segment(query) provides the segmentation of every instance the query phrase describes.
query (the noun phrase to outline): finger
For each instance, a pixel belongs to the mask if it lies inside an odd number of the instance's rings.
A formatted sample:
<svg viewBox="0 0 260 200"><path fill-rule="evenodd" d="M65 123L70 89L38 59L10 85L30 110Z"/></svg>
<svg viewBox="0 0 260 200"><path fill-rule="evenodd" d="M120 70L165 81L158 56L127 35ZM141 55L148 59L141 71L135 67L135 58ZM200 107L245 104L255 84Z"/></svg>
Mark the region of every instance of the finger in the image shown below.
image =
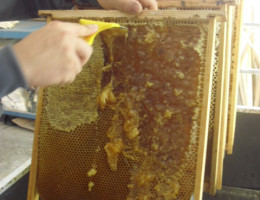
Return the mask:
<svg viewBox="0 0 260 200"><path fill-rule="evenodd" d="M70 79L67 80L66 84L72 84L70 83L74 82L75 78L76 80L76 74L75 76L71 76Z"/></svg>
<svg viewBox="0 0 260 200"><path fill-rule="evenodd" d="M93 50L93 48L89 45L82 39L78 38L78 40L76 42L76 53L80 61L81 68L86 62L87 62L92 54Z"/></svg>
<svg viewBox="0 0 260 200"><path fill-rule="evenodd" d="M88 25L84 26L76 23L72 23L56 21L50 22L47 26L53 30L53 29L56 30L72 34L76 36L85 36L90 35L94 33L98 30L98 26L96 25Z"/></svg>
<svg viewBox="0 0 260 200"><path fill-rule="evenodd" d="M85 25L85 26L87 29L87 31L85 35L82 36L85 36L91 35L98 31L98 27L99 29L98 25L94 24L90 25Z"/></svg>
<svg viewBox="0 0 260 200"><path fill-rule="evenodd" d="M138 2L140 1L135 0L131 0L125 1L121 0L116 4L116 8L121 11L126 13L133 14L137 14L141 12L142 10L142 5Z"/></svg>
<svg viewBox="0 0 260 200"><path fill-rule="evenodd" d="M141 4L143 8L148 8L150 10L157 10L158 8L157 1L155 0L139 0L139 1Z"/></svg>

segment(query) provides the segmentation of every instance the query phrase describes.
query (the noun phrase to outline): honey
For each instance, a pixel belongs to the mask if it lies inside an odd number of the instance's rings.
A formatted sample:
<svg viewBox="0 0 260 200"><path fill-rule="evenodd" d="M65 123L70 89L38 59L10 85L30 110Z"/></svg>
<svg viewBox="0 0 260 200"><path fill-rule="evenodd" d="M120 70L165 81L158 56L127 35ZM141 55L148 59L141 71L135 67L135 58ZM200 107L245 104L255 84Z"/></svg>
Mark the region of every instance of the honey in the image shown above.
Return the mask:
<svg viewBox="0 0 260 200"><path fill-rule="evenodd" d="M89 176L87 177L91 177L96 175L97 174L97 170L95 168L91 168L93 169L89 170L87 175Z"/></svg>

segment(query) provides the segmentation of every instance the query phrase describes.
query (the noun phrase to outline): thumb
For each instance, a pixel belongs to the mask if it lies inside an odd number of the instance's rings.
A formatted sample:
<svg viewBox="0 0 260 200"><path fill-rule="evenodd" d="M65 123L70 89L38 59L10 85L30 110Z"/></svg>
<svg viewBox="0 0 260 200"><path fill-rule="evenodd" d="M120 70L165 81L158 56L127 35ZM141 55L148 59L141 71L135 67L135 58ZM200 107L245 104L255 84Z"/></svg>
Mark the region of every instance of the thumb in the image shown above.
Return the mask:
<svg viewBox="0 0 260 200"><path fill-rule="evenodd" d="M139 1L142 5L143 8L146 8L150 10L157 10L158 9L158 5L156 0L139 0Z"/></svg>
<svg viewBox="0 0 260 200"><path fill-rule="evenodd" d="M139 1L135 0L121 1L123 0L119 1L118 0L117 9L119 10L126 13L133 14L139 14L142 10L142 6Z"/></svg>
<svg viewBox="0 0 260 200"><path fill-rule="evenodd" d="M85 25L86 29L85 32L85 36L91 35L98 31L99 27L97 26L99 25L93 24L89 25Z"/></svg>
<svg viewBox="0 0 260 200"><path fill-rule="evenodd" d="M53 31L53 30L60 31L72 34L78 36L86 36L94 34L97 30L98 32L98 26L94 24L92 25L85 25L85 26L75 23L62 22L56 21L54 21L48 24L47 23L47 27Z"/></svg>

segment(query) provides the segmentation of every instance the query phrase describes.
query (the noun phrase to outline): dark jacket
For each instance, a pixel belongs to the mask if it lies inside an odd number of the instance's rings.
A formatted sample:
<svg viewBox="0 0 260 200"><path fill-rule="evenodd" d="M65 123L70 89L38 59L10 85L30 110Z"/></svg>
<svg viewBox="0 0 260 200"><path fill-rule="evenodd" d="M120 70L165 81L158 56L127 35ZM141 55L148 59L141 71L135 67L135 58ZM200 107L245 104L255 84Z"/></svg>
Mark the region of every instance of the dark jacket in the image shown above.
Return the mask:
<svg viewBox="0 0 260 200"><path fill-rule="evenodd" d="M42 10L53 9L51 10L60 9L71 9L73 5L73 0L1 0L0 13L0 21L7 20L25 19L29 18L33 18L37 17L38 10ZM74 2L80 5L84 5L90 7L96 8L100 8L100 7L96 0L75 0Z"/></svg>

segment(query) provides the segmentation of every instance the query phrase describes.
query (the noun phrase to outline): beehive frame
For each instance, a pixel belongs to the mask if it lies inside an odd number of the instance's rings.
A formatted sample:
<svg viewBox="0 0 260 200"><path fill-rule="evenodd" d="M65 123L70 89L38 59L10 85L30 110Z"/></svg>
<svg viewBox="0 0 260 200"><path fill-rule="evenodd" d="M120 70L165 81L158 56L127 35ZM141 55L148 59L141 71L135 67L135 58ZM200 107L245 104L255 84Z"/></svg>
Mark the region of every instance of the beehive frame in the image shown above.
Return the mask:
<svg viewBox="0 0 260 200"><path fill-rule="evenodd" d="M212 195L216 194L217 182L219 185L218 189L221 189L222 181L222 177L223 159L221 159L224 153L221 150L220 146L222 141L221 139L226 136L226 130L222 128L223 123L227 123L227 111L224 106L228 104L228 99L223 100L223 96L228 96L229 89L228 91L229 86L224 84L224 79L229 79L229 67L227 73L224 73L224 71L227 67L225 61L228 60L227 64L231 59L230 55L225 52L227 46L231 46L231 40L226 42L226 28L227 22L221 22L218 34L219 47L216 47L215 54L216 63L214 66L214 70L215 76L213 83L214 88L212 92L211 108L210 115L209 131L206 162L205 181L204 191ZM183 2L171 0L167 1L158 1L159 7L161 9L169 9L173 8L183 10L204 10L204 9L213 11L216 10L221 10L227 13L227 9L231 7L224 2L220 3L215 1L207 2L201 2L187 1ZM232 51L229 47L229 53Z"/></svg>
<svg viewBox="0 0 260 200"><path fill-rule="evenodd" d="M207 160L207 167L212 169L207 169L208 183L206 183L205 191L207 191L214 196L216 189L221 189L222 181L223 162L225 149L225 147L230 155L232 152L235 128L236 108L235 110L237 87L237 68L239 65L239 57L236 56L238 51L240 37L239 32L242 28L239 24L241 19L241 9L243 1L203 1L200 2L196 1L181 1L169 0L163 1L158 1L159 7L166 9L173 8L177 9L192 10L196 9L201 10L205 9L210 10L225 10L228 16L227 23L223 22L221 29L222 33L226 35L220 39L221 45L224 42L225 47L222 45L223 49L227 49L224 57L221 50L219 54L219 60L223 62L222 67L223 65L225 71L223 81L219 80L217 81L218 87L217 85L216 104L213 102L212 106L215 106L215 111L213 117L215 119L213 130L210 130ZM230 82L230 72L233 77ZM223 98L220 91L224 91ZM229 68L232 62L232 69ZM227 104L230 109L228 111ZM210 133L214 130L215 133ZM212 137L214 137L212 142L211 140ZM213 124L211 121L211 128ZM219 73L222 74L220 69ZM221 65L218 67L221 69ZM225 145L227 140L227 146ZM233 42L232 39L232 34L233 36Z"/></svg>
<svg viewBox="0 0 260 200"><path fill-rule="evenodd" d="M205 153L207 141L208 119L209 113L210 95L204 95L203 101L203 105L206 105L202 111L202 115L200 129L200 133L201 133L199 142L198 157L196 176L195 191L195 199L201 199L203 186L205 163ZM41 90L39 96L36 126L33 155L32 162L32 167L30 177L30 182L29 186L28 199L33 199L37 198L36 178L37 176L37 159L38 136L40 125L40 119L42 107L43 90ZM206 63L207 67L205 73L206 74L204 82L205 83L204 88L204 94L211 94L212 67L214 54L212 50L215 44L215 35L216 17L209 18L209 28L208 41ZM46 11L41 14L49 16L49 19L69 19L82 17L87 18L92 18L96 17L96 11L86 13L82 12L58 11L54 12ZM150 17L158 19L166 17L173 17L179 19L186 19L187 15L187 12L179 11L148 11L137 17L139 20L145 18ZM108 17L114 16L130 18L135 18L132 16L120 13L115 11L109 12L102 12L98 11L100 12L99 18L101 16L105 18ZM199 15L201 18L208 19L209 14L211 16L213 15L207 11L194 11L189 13L189 17L192 18ZM214 15L225 17L224 12L216 11Z"/></svg>

